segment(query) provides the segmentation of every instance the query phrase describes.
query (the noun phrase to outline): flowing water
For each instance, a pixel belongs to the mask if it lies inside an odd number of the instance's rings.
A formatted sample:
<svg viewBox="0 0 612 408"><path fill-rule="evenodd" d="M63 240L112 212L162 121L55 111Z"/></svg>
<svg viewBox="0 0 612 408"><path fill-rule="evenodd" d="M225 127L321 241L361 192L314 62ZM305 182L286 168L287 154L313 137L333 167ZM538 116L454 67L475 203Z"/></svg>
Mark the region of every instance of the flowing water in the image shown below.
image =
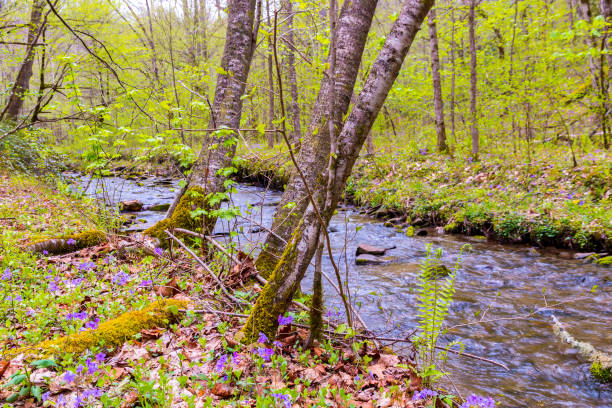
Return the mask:
<svg viewBox="0 0 612 408"><path fill-rule="evenodd" d="M451 375L452 383L464 398L471 393L494 396L505 407L597 407L612 406L612 387L598 383L590 377L587 362L572 349L554 337L551 327L551 314L556 315L575 338L592 343L597 348L610 354L612 341L612 269L574 260L563 259L553 252L535 250L525 247L493 244L455 235L437 235L431 230L427 236L409 237L383 226L380 221L361 215L354 208L346 208L333 218L330 227L333 251L344 276L346 264L351 290L361 306L360 312L370 329L396 336L415 326L415 289L419 263L424 259L427 244L443 248L443 262L452 268L463 245L470 242L473 249L463 254L456 280L456 291L447 322L449 326L463 325L453 329L440 340L442 345L454 340L462 342L466 351L505 364L509 370L481 361L450 355L444 367ZM242 247L253 246L265 237L259 225L269 226L281 193L241 184L232 198L232 204L240 207L245 219L240 218L231 223L219 223L216 228L222 240L230 238L222 233L232 229L242 231L236 238ZM114 178L106 178L91 183L87 192L115 203L122 200L139 199L147 206L172 202L176 181L150 179L140 182ZM355 265L355 250L359 242L394 248L386 252L383 265ZM129 228L143 229L162 218L164 213L145 210L136 214L140 222ZM337 297L326 284L328 307L342 309ZM561 304L525 317L542 306L547 305ZM301 286L308 291L311 283L308 275ZM324 270L332 271L329 259L324 257ZM464 325L481 319L483 323ZM80 179L79 184L84 185L86 180ZM597 284L595 293L589 292ZM449 381L448 389L455 389Z"/></svg>

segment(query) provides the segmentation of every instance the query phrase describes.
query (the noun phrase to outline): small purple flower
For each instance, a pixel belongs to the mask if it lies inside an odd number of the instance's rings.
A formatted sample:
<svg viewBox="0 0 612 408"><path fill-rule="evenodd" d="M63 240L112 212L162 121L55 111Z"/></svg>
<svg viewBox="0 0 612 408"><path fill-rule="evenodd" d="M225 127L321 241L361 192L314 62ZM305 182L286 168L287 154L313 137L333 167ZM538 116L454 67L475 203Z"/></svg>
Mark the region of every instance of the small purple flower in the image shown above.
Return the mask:
<svg viewBox="0 0 612 408"><path fill-rule="evenodd" d="M87 372L89 375L93 374L97 371L99 367L97 363L91 360L91 358L89 358L86 360Z"/></svg>
<svg viewBox="0 0 612 408"><path fill-rule="evenodd" d="M274 352L274 350L270 348L259 348L256 350L256 354L265 361L270 361L270 359Z"/></svg>
<svg viewBox="0 0 612 408"><path fill-rule="evenodd" d="M225 354L220 357L215 366L216 371L219 372L223 371L227 362L228 358L228 356L229 355Z"/></svg>
<svg viewBox="0 0 612 408"><path fill-rule="evenodd" d="M265 334L261 332L259 334L258 342L263 344L269 342L269 340Z"/></svg>
<svg viewBox="0 0 612 408"><path fill-rule="evenodd" d="M46 250L43 250L43 255L45 255L45 256L49 254L50 253Z"/></svg>
<svg viewBox="0 0 612 408"><path fill-rule="evenodd" d="M232 364L234 365L239 364L240 360L240 356L237 352L233 352L232 357Z"/></svg>
<svg viewBox="0 0 612 408"><path fill-rule="evenodd" d="M75 287L76 287L80 285L84 280L84 278L76 278L72 280L71 279L70 284Z"/></svg>
<svg viewBox="0 0 612 408"><path fill-rule="evenodd" d="M114 283L122 286L126 284L129 280L129 276L126 272L120 271L112 278L112 282Z"/></svg>
<svg viewBox="0 0 612 408"><path fill-rule="evenodd" d="M292 316L282 317L284 316L280 315L278 317L278 322L280 326L288 325L294 322L292 321L294 320Z"/></svg>
<svg viewBox="0 0 612 408"><path fill-rule="evenodd" d="M285 406L286 408L290 408L291 406L291 397L288 395L280 393L273 393L272 395L275 399L277 403L277 404L281 404Z"/></svg>
<svg viewBox="0 0 612 408"><path fill-rule="evenodd" d="M69 384L75 381L76 377L76 374L73 373L69 371L65 373L63 377L64 381Z"/></svg>
<svg viewBox="0 0 612 408"><path fill-rule="evenodd" d="M44 402L49 399L50 395L50 392L48 391L44 393L43 393L41 397L42 401L43 402Z"/></svg>
<svg viewBox="0 0 612 408"><path fill-rule="evenodd" d="M4 281L9 280L12 278L12 273L8 267L4 270L4 271L0 279Z"/></svg>
<svg viewBox="0 0 612 408"><path fill-rule="evenodd" d="M282 348L282 343L278 342L280 341L275 341L272 343L275 347L280 348Z"/></svg>
<svg viewBox="0 0 612 408"><path fill-rule="evenodd" d="M87 319L87 313L85 312L76 312L74 313L70 313L67 315L66 316L66 320L83 320Z"/></svg>
<svg viewBox="0 0 612 408"><path fill-rule="evenodd" d="M83 372L84 368L84 366L83 365L79 365L78 367L77 365L76 372L77 374L81 374Z"/></svg>
<svg viewBox="0 0 612 408"><path fill-rule="evenodd" d="M80 272L81 271L87 271L91 269L95 268L96 264L90 261L85 261L80 264L78 268Z"/></svg>
<svg viewBox="0 0 612 408"><path fill-rule="evenodd" d="M150 280L144 280L140 283L140 287L147 287L152 285L152 281Z"/></svg>
<svg viewBox="0 0 612 408"><path fill-rule="evenodd" d="M479 396L472 394L467 399L459 408L495 408L495 400L490 397L485 397Z"/></svg>
<svg viewBox="0 0 612 408"><path fill-rule="evenodd" d="M438 394L436 391L425 388L419 392L415 392L415 393L412 398L412 402L413 401L425 400L425 399L437 396Z"/></svg>
<svg viewBox="0 0 612 408"><path fill-rule="evenodd" d="M357 374L354 379L355 382L357 382L361 381L361 378L359 374Z"/></svg>
<svg viewBox="0 0 612 408"><path fill-rule="evenodd" d="M581 206L585 204L584 200L582 200L579 202L579 206Z"/></svg>
<svg viewBox="0 0 612 408"><path fill-rule="evenodd" d="M48 291L51 292L55 292L59 290L59 288L55 282L50 282L48 287Z"/></svg>
<svg viewBox="0 0 612 408"><path fill-rule="evenodd" d="M96 353L95 360L99 362L104 362L106 356L105 353L101 352L97 354Z"/></svg>
<svg viewBox="0 0 612 408"><path fill-rule="evenodd" d="M164 252L164 250L162 248L158 247L156 247L153 252L158 256L163 256Z"/></svg>
<svg viewBox="0 0 612 408"><path fill-rule="evenodd" d="M100 320L99 317L96 317L92 319L84 325L87 329L94 330L95 330L98 328Z"/></svg>
<svg viewBox="0 0 612 408"><path fill-rule="evenodd" d="M76 242L73 238L69 238L66 243L68 244L66 245L75 245L76 243Z"/></svg>
<svg viewBox="0 0 612 408"><path fill-rule="evenodd" d="M62 394L58 397L57 402L57 407L62 407L66 406L66 400L63 394Z"/></svg>

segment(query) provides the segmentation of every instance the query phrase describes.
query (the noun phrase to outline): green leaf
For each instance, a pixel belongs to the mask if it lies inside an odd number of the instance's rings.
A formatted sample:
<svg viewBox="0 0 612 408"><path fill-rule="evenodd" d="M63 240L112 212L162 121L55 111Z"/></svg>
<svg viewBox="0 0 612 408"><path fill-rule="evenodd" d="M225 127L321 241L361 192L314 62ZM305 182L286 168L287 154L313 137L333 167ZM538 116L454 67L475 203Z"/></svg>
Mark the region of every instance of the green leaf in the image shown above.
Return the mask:
<svg viewBox="0 0 612 408"><path fill-rule="evenodd" d="M41 360L37 360L32 362L31 365L38 368L46 368L54 366L58 366L57 365L53 360L49 359L43 359Z"/></svg>

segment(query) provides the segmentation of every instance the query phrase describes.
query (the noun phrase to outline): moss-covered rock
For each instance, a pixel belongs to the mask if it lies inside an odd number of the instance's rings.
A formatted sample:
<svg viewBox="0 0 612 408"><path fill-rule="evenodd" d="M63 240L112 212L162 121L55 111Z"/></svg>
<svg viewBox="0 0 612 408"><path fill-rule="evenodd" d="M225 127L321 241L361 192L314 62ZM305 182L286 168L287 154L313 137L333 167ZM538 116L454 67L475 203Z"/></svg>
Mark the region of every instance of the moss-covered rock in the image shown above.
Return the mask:
<svg viewBox="0 0 612 408"><path fill-rule="evenodd" d="M612 265L612 256L606 256L595 260L595 263L599 265L609 266Z"/></svg>
<svg viewBox="0 0 612 408"><path fill-rule="evenodd" d="M602 382L612 382L612 367L605 367L598 361L596 361L591 364L590 368L590 372L593 377L598 380Z"/></svg>
<svg viewBox="0 0 612 408"><path fill-rule="evenodd" d="M85 331L43 342L33 347L26 347L10 350L5 354L12 358L23 353L29 356L51 356L60 353L72 353L79 354L98 346L107 348L119 346L144 329L158 326L165 327L175 318L176 311L187 306L187 301L172 299L167 299L154 302L141 310L127 312L114 319L100 324L97 329Z"/></svg>
<svg viewBox="0 0 612 408"><path fill-rule="evenodd" d="M168 238L164 231L176 228L181 228L196 232L201 233L206 221L201 219L201 217L193 217L192 212L198 209L204 209L208 208L205 189L199 186L191 186L183 195L178 204L171 217L160 221L150 228L143 232L148 235L159 239L163 246L167 246Z"/></svg>

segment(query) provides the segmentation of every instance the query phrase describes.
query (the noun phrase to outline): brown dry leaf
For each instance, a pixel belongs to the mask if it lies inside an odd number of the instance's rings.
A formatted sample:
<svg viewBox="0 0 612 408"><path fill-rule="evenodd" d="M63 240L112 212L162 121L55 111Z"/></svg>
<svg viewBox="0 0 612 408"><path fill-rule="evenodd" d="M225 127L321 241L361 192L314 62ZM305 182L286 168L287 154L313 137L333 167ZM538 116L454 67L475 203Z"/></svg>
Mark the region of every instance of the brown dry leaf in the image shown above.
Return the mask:
<svg viewBox="0 0 612 408"><path fill-rule="evenodd" d="M0 380L8 368L11 362L2 360L0 362Z"/></svg>
<svg viewBox="0 0 612 408"><path fill-rule="evenodd" d="M120 407L123 408L128 408L132 406L138 399L138 394L136 391L132 391L126 395L123 402Z"/></svg>
<svg viewBox="0 0 612 408"><path fill-rule="evenodd" d="M157 293L161 296L166 298L170 298L180 292L180 288L178 286L177 282L176 277L173 277L169 282L162 286L156 286L155 289Z"/></svg>
<svg viewBox="0 0 612 408"><path fill-rule="evenodd" d="M224 383L216 383L212 390L212 393L217 396L222 398L226 398L230 397L233 393L233 388L228 385Z"/></svg>

